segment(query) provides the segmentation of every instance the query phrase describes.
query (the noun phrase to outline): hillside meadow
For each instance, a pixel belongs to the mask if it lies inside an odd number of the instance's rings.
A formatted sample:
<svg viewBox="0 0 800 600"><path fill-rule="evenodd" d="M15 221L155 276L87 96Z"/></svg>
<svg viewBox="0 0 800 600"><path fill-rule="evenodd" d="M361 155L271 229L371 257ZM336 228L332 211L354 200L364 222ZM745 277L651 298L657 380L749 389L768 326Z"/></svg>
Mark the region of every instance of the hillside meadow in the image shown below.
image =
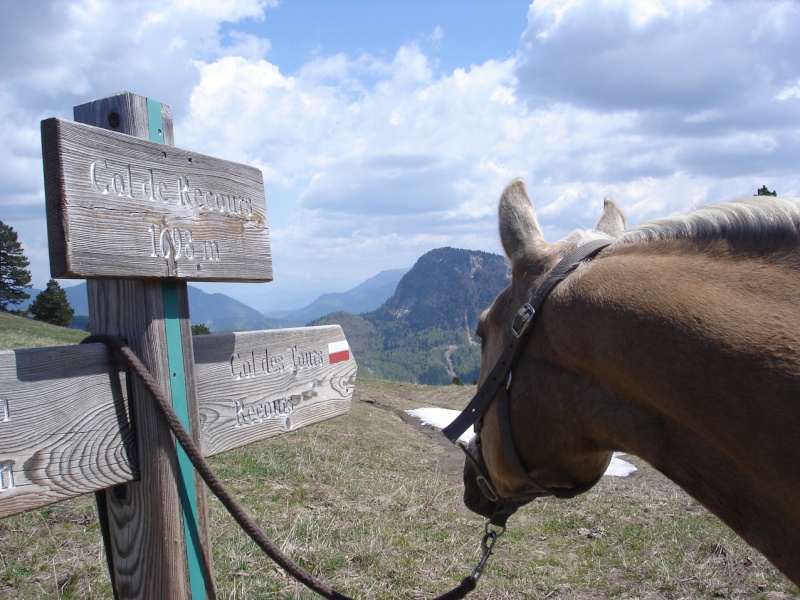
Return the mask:
<svg viewBox="0 0 800 600"><path fill-rule="evenodd" d="M426 406L460 409L474 392L474 386L423 386L359 379L349 414L212 458L212 466L271 538L296 560L342 592L358 598L429 598L449 590L471 571L479 559L483 520L462 506L461 453L434 430L422 427L404 411ZM512 517L472 599L545 598L758 598L773 600L798 597L799 592L761 556L668 480L637 458L625 457L639 469L627 478L605 477L593 490L573 500L541 499ZM92 495L0 520L0 598L107 598L111 595ZM236 526L213 496L208 497L215 571L220 599L314 598L268 561ZM0 313L0 349L77 343L86 334L48 326Z"/></svg>

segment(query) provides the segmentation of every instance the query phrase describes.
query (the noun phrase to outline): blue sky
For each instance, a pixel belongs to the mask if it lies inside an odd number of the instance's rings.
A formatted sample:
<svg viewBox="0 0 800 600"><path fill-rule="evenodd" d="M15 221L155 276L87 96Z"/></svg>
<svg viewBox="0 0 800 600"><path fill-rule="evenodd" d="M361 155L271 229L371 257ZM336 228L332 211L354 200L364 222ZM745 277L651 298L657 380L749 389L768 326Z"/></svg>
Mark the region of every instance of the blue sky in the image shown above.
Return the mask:
<svg viewBox="0 0 800 600"><path fill-rule="evenodd" d="M800 195L800 4L788 1L638 0L437 1L207 0L39 0L3 3L0 32L0 219L16 229L30 262L35 286L43 289L49 277L39 122L49 117L71 118L73 106L123 89L172 104L178 147L258 167L264 175L276 281L268 284L203 284L204 289L229 294L265 311L304 306L322 292L344 291L382 270L409 267L426 251L445 246L499 252L495 205L504 186L515 177L524 177L548 240L595 224L605 196L614 197L632 224L709 203L753 194L763 184L785 195Z"/></svg>
<svg viewBox="0 0 800 600"><path fill-rule="evenodd" d="M399 47L415 41L430 51L438 74L445 74L457 68L484 62L487 57L508 58L516 53L526 21L529 2L517 0L464 0L460 2L421 0L388 1L360 0L306 0L282 3L269 11L264 21L247 23L244 27L229 23L222 31L243 31L268 38L270 42L269 58L286 73L294 73L313 57L345 52L353 57L363 53L391 59ZM441 40L437 40L437 29L441 30Z"/></svg>

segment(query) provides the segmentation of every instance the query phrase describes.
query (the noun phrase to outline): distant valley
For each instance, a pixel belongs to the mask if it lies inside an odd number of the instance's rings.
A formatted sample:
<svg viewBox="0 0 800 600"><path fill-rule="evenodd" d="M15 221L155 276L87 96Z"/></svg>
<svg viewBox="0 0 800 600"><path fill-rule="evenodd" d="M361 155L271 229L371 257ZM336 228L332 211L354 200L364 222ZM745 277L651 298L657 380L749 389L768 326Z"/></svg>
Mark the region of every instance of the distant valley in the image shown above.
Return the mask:
<svg viewBox="0 0 800 600"><path fill-rule="evenodd" d="M331 313L343 311L358 314L377 309L387 300L391 297L402 277L407 273L410 269L395 269L382 272L348 291L340 293L327 293L322 295L306 307L297 310L287 311L278 311L266 313L267 317L303 324Z"/></svg>
<svg viewBox="0 0 800 600"><path fill-rule="evenodd" d="M341 312L323 317L311 324L341 324L359 365L359 374L397 381L436 385L460 382L471 385L477 379L480 369L480 345L473 336L480 314L509 283L507 262L503 256L478 251L442 248L425 253L400 281L394 294L379 309L359 315Z"/></svg>
<svg viewBox="0 0 800 600"><path fill-rule="evenodd" d="M190 283L188 289L192 325L203 324L214 332L269 329L302 326L311 321L333 312L344 311L359 313L377 309L393 294L398 283L408 269L395 269L382 272L345 292L324 294L307 306L297 310L272 312L265 315L242 302L221 293L209 294ZM67 298L74 311L73 328L85 329L89 316L86 282L65 289ZM25 309L40 290L30 290L31 299L20 307Z"/></svg>
<svg viewBox="0 0 800 600"><path fill-rule="evenodd" d="M311 325L340 324L343 329L359 366L359 375L405 382L440 385L456 382L471 384L477 379L480 368L480 349L474 333L479 315L509 283L506 258L496 254L451 248L440 248L422 255L412 268L384 271L346 292L324 294L302 309L263 314L242 302L220 293L209 294L190 284L188 290L192 325L203 324L214 332L271 329ZM85 329L88 321L88 303L85 283L65 289L68 299L75 312L73 327Z"/></svg>

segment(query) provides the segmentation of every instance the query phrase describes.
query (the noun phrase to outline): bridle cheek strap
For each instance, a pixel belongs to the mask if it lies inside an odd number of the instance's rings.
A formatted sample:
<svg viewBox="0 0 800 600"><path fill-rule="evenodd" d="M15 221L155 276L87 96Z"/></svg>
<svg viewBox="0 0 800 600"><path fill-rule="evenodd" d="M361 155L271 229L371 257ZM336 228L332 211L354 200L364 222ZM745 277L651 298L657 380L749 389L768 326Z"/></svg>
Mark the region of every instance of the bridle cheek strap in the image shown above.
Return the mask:
<svg viewBox="0 0 800 600"><path fill-rule="evenodd" d="M474 439L468 444L458 443L458 447L463 451L477 473L476 482L483 495L490 501L501 505L491 520L492 524L504 526L507 519L516 509L518 503L524 503L542 495L551 495L560 499L569 499L586 492L599 482L602 477L602 473L592 481L584 485L566 488L549 487L542 484L531 476L522 463L513 441L513 434L510 413L510 400L507 388L503 388L499 400L498 422L499 434L503 447L503 451L511 468L517 477L526 482L539 491L507 498L501 498L495 489L487 470L479 447Z"/></svg>
<svg viewBox="0 0 800 600"><path fill-rule="evenodd" d="M462 449L468 460L473 466L477 473L476 482L482 494L490 501L496 504L494 512L487 522L492 525L505 528L507 520L520 506L541 495L540 493L506 498L501 498L497 493L488 475L479 449L473 439L470 444L458 443L458 447Z"/></svg>
<svg viewBox="0 0 800 600"><path fill-rule="evenodd" d="M560 498L572 498L588 490L600 480L602 474L587 484L569 488L552 488L541 484L531 477L518 455L514 443L511 425L509 389L512 381L512 372L520 356L525 336L530 329L535 316L552 290L583 261L592 257L605 247L611 244L611 240L594 240L574 249L561 259L535 291L530 303L526 303L517 311L511 324L511 337L497 362L479 390L464 410L442 432L453 444L470 427L480 421L484 413L495 398L499 398L498 422L499 432L507 462L518 477L540 491L511 498L501 498L497 493L488 474L479 447L475 444L475 449L459 444L477 471L476 482L484 496L498 506L490 522L504 527L507 519L522 504L541 495L550 495Z"/></svg>
<svg viewBox="0 0 800 600"><path fill-rule="evenodd" d="M467 459L473 466L477 473L476 477L476 481L480 490L486 498L493 502L497 502L501 499L496 492L488 475L480 452L473 440L470 444L458 443L458 447L465 453Z"/></svg>
<svg viewBox="0 0 800 600"><path fill-rule="evenodd" d="M560 499L568 499L573 498L587 491L597 484L603 476L602 472L593 480L586 484L572 487L550 487L542 484L532 477L523 464L515 447L511 422L509 393L507 388L503 388L498 399L498 419L499 435L507 462L518 478L534 487L539 489L543 494L550 495Z"/></svg>
<svg viewBox="0 0 800 600"><path fill-rule="evenodd" d="M602 249L611 244L612 240L594 240L574 249L560 261L537 288L530 302L522 306L516 314L511 326L512 336L491 372L468 405L453 422L443 429L443 434L454 444L462 434L479 420L498 393L507 383L510 374L515 365L524 346L523 342L536 314L541 308L546 298L556 285L578 266L582 261L592 257Z"/></svg>

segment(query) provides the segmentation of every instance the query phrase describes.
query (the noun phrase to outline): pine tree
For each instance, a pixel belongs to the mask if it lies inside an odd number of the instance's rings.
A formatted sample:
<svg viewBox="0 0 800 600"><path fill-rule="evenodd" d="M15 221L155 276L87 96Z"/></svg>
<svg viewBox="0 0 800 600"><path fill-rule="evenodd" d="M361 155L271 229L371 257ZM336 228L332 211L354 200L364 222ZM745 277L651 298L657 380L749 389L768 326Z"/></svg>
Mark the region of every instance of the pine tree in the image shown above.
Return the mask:
<svg viewBox="0 0 800 600"><path fill-rule="evenodd" d="M7 310L29 298L29 294L24 289L30 287L31 273L25 268L30 264L23 252L15 230L0 220L0 310Z"/></svg>
<svg viewBox="0 0 800 600"><path fill-rule="evenodd" d="M35 319L64 327L68 327L72 322L74 311L68 301L65 290L60 286L56 280L50 279L45 290L39 293L29 307L28 311Z"/></svg>

